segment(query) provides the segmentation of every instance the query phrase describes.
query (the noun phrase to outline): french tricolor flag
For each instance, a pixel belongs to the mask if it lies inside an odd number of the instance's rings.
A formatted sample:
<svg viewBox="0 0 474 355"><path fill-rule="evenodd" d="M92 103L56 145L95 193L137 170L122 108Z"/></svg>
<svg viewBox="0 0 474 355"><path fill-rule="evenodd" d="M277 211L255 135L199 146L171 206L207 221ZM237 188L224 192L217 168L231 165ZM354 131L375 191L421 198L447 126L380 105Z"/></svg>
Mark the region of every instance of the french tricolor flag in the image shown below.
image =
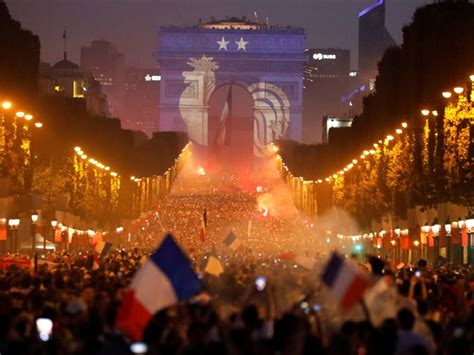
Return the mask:
<svg viewBox="0 0 474 355"><path fill-rule="evenodd" d="M171 235L167 235L159 247L137 272L133 279L129 290L126 294L117 315L116 325L128 336L134 340L142 340L143 332L153 315L160 310L189 298L201 290L201 284L183 252L178 246Z"/></svg>
<svg viewBox="0 0 474 355"><path fill-rule="evenodd" d="M348 310L360 301L365 291L369 287L369 283L365 277L351 264L345 261L343 257L335 253L333 253L321 277L323 283L329 287L333 295L342 308Z"/></svg>

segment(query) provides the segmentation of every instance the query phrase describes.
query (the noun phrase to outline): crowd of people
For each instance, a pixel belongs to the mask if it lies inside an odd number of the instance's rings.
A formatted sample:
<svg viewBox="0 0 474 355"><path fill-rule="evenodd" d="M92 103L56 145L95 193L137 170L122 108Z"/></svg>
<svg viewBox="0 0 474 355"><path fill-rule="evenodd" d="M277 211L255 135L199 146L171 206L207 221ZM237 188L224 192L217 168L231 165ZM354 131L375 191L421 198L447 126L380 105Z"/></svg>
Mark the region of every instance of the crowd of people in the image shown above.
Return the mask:
<svg viewBox="0 0 474 355"><path fill-rule="evenodd" d="M317 241L292 211L283 213L268 202L269 216L256 201L268 188L246 185L228 176L184 176L178 178L173 192L159 207L156 213L133 236L133 243L125 249L114 248L100 260L98 269L89 264L92 250L68 253L59 251L38 263L36 270L15 265L0 270L0 354L127 354L136 353L161 354L385 354L474 354L474 270L471 266L446 264L436 269L423 260L397 267L388 260L375 257L349 255L347 259L364 273L373 286L384 280L386 286L374 295L371 287L361 301L349 311L343 311L335 302L329 289L321 283L320 276L332 247L325 241ZM191 299L156 313L145 330L142 343L133 342L116 329L115 320L124 294L134 275L163 237L165 231L172 231L176 240L185 251L203 285L203 292ZM217 276L205 272L206 262L211 255L219 259L223 267L223 273ZM45 337L38 332L37 319L50 319L53 325L51 334ZM288 250L302 252L313 261L311 266L301 264L286 254ZM239 240L239 248L230 248L221 242L232 229ZM205 241L199 239L199 230L205 209L207 217Z"/></svg>

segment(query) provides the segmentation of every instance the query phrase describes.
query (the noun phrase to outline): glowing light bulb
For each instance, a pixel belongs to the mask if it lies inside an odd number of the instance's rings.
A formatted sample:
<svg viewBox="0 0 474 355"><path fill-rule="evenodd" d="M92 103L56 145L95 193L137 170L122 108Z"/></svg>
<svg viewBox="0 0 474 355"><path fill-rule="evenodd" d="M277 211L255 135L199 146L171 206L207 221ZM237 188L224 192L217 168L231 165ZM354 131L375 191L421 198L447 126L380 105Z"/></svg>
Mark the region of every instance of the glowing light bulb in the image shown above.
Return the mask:
<svg viewBox="0 0 474 355"><path fill-rule="evenodd" d="M12 103L8 101L6 101L2 103L2 108L5 109L10 109L12 107Z"/></svg>

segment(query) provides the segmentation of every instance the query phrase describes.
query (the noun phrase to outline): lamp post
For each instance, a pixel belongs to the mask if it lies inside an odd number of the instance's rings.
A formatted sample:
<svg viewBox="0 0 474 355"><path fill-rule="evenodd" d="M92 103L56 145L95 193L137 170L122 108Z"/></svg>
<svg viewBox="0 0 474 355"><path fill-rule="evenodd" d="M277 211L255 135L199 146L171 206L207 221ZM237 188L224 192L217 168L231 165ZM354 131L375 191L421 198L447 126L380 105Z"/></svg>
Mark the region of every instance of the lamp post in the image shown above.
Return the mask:
<svg viewBox="0 0 474 355"><path fill-rule="evenodd" d="M51 220L52 233L52 240L54 240L54 237L57 225L58 225L58 221L56 219L52 219L54 220ZM45 252L46 250L46 236L44 239L44 243L43 248Z"/></svg>
<svg viewBox="0 0 474 355"><path fill-rule="evenodd" d="M14 218L10 218L8 221L8 225L10 230L12 234L12 240L10 244L11 247L16 253L18 244L17 245L18 230L20 223L20 219L15 217Z"/></svg>
<svg viewBox="0 0 474 355"><path fill-rule="evenodd" d="M427 244L429 247L429 233L431 229L427 222L425 225L421 227L422 234L423 238L421 238L421 244L420 242L421 247L420 249L421 253L420 257L423 258L429 258L426 251L427 249Z"/></svg>
<svg viewBox="0 0 474 355"><path fill-rule="evenodd" d="M470 216L466 221L466 225L468 236L468 264L473 265L474 265L474 216ZM474 82L473 85L474 87Z"/></svg>
<svg viewBox="0 0 474 355"><path fill-rule="evenodd" d="M415 240L414 242L413 240L413 244L415 248L414 247L414 251L416 251L416 255L414 258L412 255L412 262L416 262L419 257L419 248L420 244L419 240Z"/></svg>
<svg viewBox="0 0 474 355"><path fill-rule="evenodd" d="M120 236L124 229L122 226L120 226L116 228L117 242L117 244L121 245L120 243L121 239L120 241Z"/></svg>
<svg viewBox="0 0 474 355"><path fill-rule="evenodd" d="M446 241L446 258L451 261L451 234L452 226L450 221L448 219L445 223L445 227L446 237L445 235Z"/></svg>
<svg viewBox="0 0 474 355"><path fill-rule="evenodd" d="M36 244L36 238L35 240L36 234L36 228L39 217L37 212L35 211L34 210L31 214L31 235L32 241L31 239L32 245L32 251L33 255L35 254Z"/></svg>
<svg viewBox="0 0 474 355"><path fill-rule="evenodd" d="M391 241L394 243L391 243L393 247L394 251L394 260L399 261L400 261L400 242L401 228L397 226L394 230L396 237L396 238ZM397 242L398 240L398 244Z"/></svg>
<svg viewBox="0 0 474 355"><path fill-rule="evenodd" d="M440 236L441 226L439 223L435 223L432 227L434 245L434 249L433 260L434 261L438 258L439 254L440 244L440 239L439 241Z"/></svg>

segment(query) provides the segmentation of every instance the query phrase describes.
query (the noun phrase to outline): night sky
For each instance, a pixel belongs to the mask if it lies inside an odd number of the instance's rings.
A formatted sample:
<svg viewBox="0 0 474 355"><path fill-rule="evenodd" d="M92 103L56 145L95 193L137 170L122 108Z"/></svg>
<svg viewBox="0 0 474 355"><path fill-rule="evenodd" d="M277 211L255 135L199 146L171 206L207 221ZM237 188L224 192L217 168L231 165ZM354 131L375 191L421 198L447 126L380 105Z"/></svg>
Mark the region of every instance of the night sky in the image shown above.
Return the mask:
<svg viewBox="0 0 474 355"><path fill-rule="evenodd" d="M21 22L24 28L31 30L40 37L42 62L54 62L62 59L63 48L62 35L64 26L67 26L69 59L79 64L80 45L88 45L91 40L101 38L111 41L126 55L127 62L140 66L152 67L156 64L152 53L157 50L158 33L160 25L193 25L200 19L207 22L211 16L222 18L226 16L246 16L254 20L254 10L262 23L268 16L270 24L292 25L306 28L306 47L326 47L347 48L351 50L352 66L356 66L358 29L357 24L358 12L376 0L5 0L13 16ZM428 0L388 0L387 6L386 25L397 43L401 42L403 25L409 23L416 8L432 1Z"/></svg>

